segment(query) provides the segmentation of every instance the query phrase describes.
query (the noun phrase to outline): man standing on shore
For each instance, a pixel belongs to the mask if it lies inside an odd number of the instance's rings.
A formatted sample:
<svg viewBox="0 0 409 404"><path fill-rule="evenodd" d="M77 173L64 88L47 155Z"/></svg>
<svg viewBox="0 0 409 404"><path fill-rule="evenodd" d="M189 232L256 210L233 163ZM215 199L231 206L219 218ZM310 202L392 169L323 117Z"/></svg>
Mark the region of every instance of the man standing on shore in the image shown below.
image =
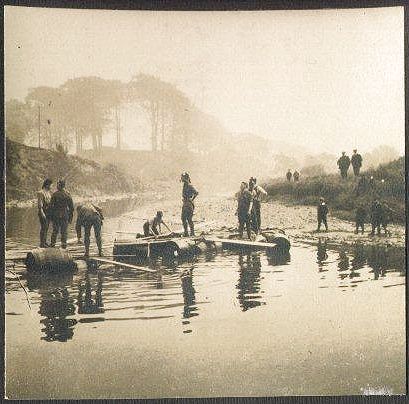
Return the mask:
<svg viewBox="0 0 409 404"><path fill-rule="evenodd" d="M49 207L51 199L51 193L50 188L52 183L51 179L46 178L43 183L42 188L38 193L38 213L40 224L40 248L44 248L48 247L47 241L47 235L50 221L49 218Z"/></svg>
<svg viewBox="0 0 409 404"><path fill-rule="evenodd" d="M97 246L98 248L99 256L102 256L102 246L101 231L102 223L104 218L102 213L102 209L95 205L89 203L84 205L79 205L77 209L76 232L79 245L81 242L81 231L84 226L84 235L85 253L85 257L89 257L90 237L91 228L93 227Z"/></svg>
<svg viewBox="0 0 409 404"><path fill-rule="evenodd" d="M350 158L344 154L346 153L344 152L342 152L342 156L339 158L337 162L341 175L342 178L345 179L347 178L347 174L350 164Z"/></svg>
<svg viewBox="0 0 409 404"><path fill-rule="evenodd" d="M261 186L257 185L257 179L252 177L249 183L249 191L252 193L253 197L252 216L251 220L252 224L252 227L256 234L259 234L261 227L261 200L264 195L267 195L267 193Z"/></svg>
<svg viewBox="0 0 409 404"><path fill-rule="evenodd" d="M319 203L317 207L317 214L318 226L317 231L320 232L322 222L325 226L327 232L328 230L327 220L328 208L323 197L321 197L319 201Z"/></svg>
<svg viewBox="0 0 409 404"><path fill-rule="evenodd" d="M351 162L353 169L354 174L355 176L359 176L360 172L360 169L362 165L362 157L361 155L357 153L357 149L353 149L353 154L351 158Z"/></svg>
<svg viewBox="0 0 409 404"><path fill-rule="evenodd" d="M67 236L68 224L72 222L74 208L73 201L69 193L65 189L65 181L61 179L57 182L57 191L54 192L51 198L50 205L50 215L53 225L53 231L51 237L51 246L54 247L56 243L57 236L60 231L61 235L61 246L64 250L67 246Z"/></svg>
<svg viewBox="0 0 409 404"><path fill-rule="evenodd" d="M190 235L194 237L194 225L193 221L194 207L194 200L197 196L198 192L191 184L190 176L187 172L183 172L181 176L181 181L183 182L182 197L183 202L181 218L182 220L184 231L184 235L185 237L189 236L188 228L190 228Z"/></svg>

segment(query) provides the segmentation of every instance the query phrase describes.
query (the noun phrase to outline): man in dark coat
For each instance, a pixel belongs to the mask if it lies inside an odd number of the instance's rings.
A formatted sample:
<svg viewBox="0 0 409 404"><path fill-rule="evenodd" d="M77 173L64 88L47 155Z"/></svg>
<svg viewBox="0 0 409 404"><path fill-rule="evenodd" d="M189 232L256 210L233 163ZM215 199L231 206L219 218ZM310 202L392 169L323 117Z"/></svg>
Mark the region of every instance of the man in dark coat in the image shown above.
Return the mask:
<svg viewBox="0 0 409 404"><path fill-rule="evenodd" d="M318 226L317 230L319 233L321 226L322 222L323 223L326 229L327 232L328 230L327 220L328 208L323 197L321 197L319 201L319 203L317 207L317 216Z"/></svg>
<svg viewBox="0 0 409 404"><path fill-rule="evenodd" d="M359 205L356 211L356 228L355 232L357 235L360 227L362 231L362 234L364 234L364 226L367 214L367 212L364 206L362 204L360 205Z"/></svg>
<svg viewBox="0 0 409 404"><path fill-rule="evenodd" d="M65 181L60 179L57 183L57 191L54 192L51 198L49 210L51 219L53 224L53 229L51 237L51 247L54 247L56 242L57 236L60 231L61 234L61 246L64 250L67 245L67 236L68 224L72 222L74 208L73 201L69 193L65 189Z"/></svg>
<svg viewBox="0 0 409 404"><path fill-rule="evenodd" d="M344 154L346 153L344 152L342 152L342 156L339 158L337 162L341 175L342 178L345 179L347 178L347 174L350 164L350 158Z"/></svg>
<svg viewBox="0 0 409 404"><path fill-rule="evenodd" d="M359 154L358 154L356 149L353 150L353 154L351 157L351 162L353 169L354 174L355 176L359 176L361 167L362 165L362 156Z"/></svg>
<svg viewBox="0 0 409 404"><path fill-rule="evenodd" d="M242 182L241 185L237 200L238 203L237 214L239 222L239 234L240 238L244 238L243 237L244 226L246 226L246 230L249 240L251 240L251 216L253 200L253 194L249 191L247 182Z"/></svg>
<svg viewBox="0 0 409 404"><path fill-rule="evenodd" d="M299 180L300 175L298 171L296 169L293 174L293 176L294 182L298 182Z"/></svg>
<svg viewBox="0 0 409 404"><path fill-rule="evenodd" d="M186 172L181 175L181 181L183 182L182 197L183 204L181 217L184 230L184 237L190 236L188 230L190 227L190 235L193 236L195 235L194 230L193 216L194 212L194 201L198 194L198 191L191 184L190 175Z"/></svg>
<svg viewBox="0 0 409 404"><path fill-rule="evenodd" d="M102 248L101 229L104 217L103 218L102 209L97 206L90 203L85 204L77 206L77 211L76 230L78 242L80 245L81 241L81 231L84 226L84 235L85 253L85 257L89 256L90 239L90 235L91 229L93 226L97 246L98 248L99 256L102 256Z"/></svg>
<svg viewBox="0 0 409 404"><path fill-rule="evenodd" d="M384 218L384 210L382 205L379 200L375 199L371 206L371 220L372 230L370 234L373 235L375 234L375 229L377 230L377 234L380 235L380 227Z"/></svg>
<svg viewBox="0 0 409 404"><path fill-rule="evenodd" d="M288 182L290 182L292 177L292 174L290 169L289 169L286 174L286 178Z"/></svg>

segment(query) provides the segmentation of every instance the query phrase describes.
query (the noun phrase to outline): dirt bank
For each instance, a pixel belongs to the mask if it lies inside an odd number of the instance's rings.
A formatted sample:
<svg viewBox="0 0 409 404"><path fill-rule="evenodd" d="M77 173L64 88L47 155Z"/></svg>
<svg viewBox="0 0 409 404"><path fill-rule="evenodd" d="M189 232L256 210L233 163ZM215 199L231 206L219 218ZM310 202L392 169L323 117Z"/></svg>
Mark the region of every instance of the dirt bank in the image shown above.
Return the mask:
<svg viewBox="0 0 409 404"><path fill-rule="evenodd" d="M388 237L382 236L369 237L370 227L369 223L366 227L364 235L354 235L354 223L334 217L330 214L328 218L329 232L316 233L316 212L315 207L305 206L289 206L277 201L270 201L262 204L262 227L275 227L283 229L292 241L309 242L314 242L324 238L335 244L352 244L359 242L366 244L385 244L404 247L405 243L405 227L400 225L389 225L390 234ZM194 220L197 228L197 233L213 231L229 228L237 229L236 203L234 199L226 195L208 198L198 196L197 200ZM177 200L163 197L141 205L136 211L127 214L130 220L130 226L141 226L137 219L134 225L131 220L153 216L157 209L163 210L165 221L170 222L175 230L180 230L182 226L180 218L181 202ZM137 231L142 231L138 227Z"/></svg>

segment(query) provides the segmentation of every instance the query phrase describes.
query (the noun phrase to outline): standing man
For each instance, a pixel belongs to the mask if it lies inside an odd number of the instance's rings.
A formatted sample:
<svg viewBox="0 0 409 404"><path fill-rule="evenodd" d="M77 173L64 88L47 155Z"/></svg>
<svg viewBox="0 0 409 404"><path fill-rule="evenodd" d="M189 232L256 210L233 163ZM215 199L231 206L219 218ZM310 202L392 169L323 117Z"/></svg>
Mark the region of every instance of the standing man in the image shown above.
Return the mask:
<svg viewBox="0 0 409 404"><path fill-rule="evenodd" d="M38 193L38 213L40 224L40 248L44 248L48 247L47 241L47 235L50 221L49 216L49 207L51 199L51 193L50 188L52 183L51 179L46 178L43 183L42 188Z"/></svg>
<svg viewBox="0 0 409 404"><path fill-rule="evenodd" d="M319 201L319 203L317 207L317 214L318 226L317 230L319 233L321 226L321 224L324 223L327 232L328 230L327 220L328 208L323 197L321 197Z"/></svg>
<svg viewBox="0 0 409 404"><path fill-rule="evenodd" d="M286 178L288 182L290 182L292 177L292 174L290 169L289 168L286 174Z"/></svg>
<svg viewBox="0 0 409 404"><path fill-rule="evenodd" d="M358 234L359 230L360 227L362 231L362 234L364 234L364 226L367 214L366 210L363 204L360 204L357 209L356 212L356 227L355 234Z"/></svg>
<svg viewBox="0 0 409 404"><path fill-rule="evenodd" d="M294 182L298 182L299 180L300 175L298 171L296 169L293 174L293 176Z"/></svg>
<svg viewBox="0 0 409 404"><path fill-rule="evenodd" d="M384 210L381 203L380 204L379 200L375 199L371 206L371 220L372 230L370 234L372 237L375 233L375 229L377 230L377 234L380 235L380 227L382 223L382 221L384 217Z"/></svg>
<svg viewBox="0 0 409 404"><path fill-rule="evenodd" d="M190 176L187 172L183 172L181 176L181 181L183 182L182 197L183 202L181 218L182 220L184 231L184 235L185 237L189 236L188 227L190 227L190 235L194 237L194 225L193 221L194 207L194 200L197 196L198 192L191 184Z"/></svg>
<svg viewBox="0 0 409 404"><path fill-rule="evenodd" d="M103 222L104 216L103 218L102 209L95 205L88 203L89 204L79 205L77 208L76 232L77 234L78 244L81 244L81 230L84 226L84 235L85 253L85 257L89 257L90 237L91 228L93 227L95 236L96 242L98 249L99 256L102 256L102 248L101 229Z"/></svg>
<svg viewBox="0 0 409 404"><path fill-rule="evenodd" d="M267 195L267 193L261 186L257 185L257 179L252 177L249 182L250 186L249 185L249 190L252 194L253 198L252 213L252 227L256 234L259 234L261 227L261 200L264 195Z"/></svg>
<svg viewBox="0 0 409 404"><path fill-rule="evenodd" d="M344 154L346 153L344 152L342 152L342 156L339 158L337 162L341 175L342 178L345 179L347 178L347 174L350 164L350 158Z"/></svg>
<svg viewBox="0 0 409 404"><path fill-rule="evenodd" d="M359 176L361 165L362 167L362 157L361 155L357 153L357 149L353 149L353 154L351 158L351 162L353 169L354 174L355 176Z"/></svg>
<svg viewBox="0 0 409 404"><path fill-rule="evenodd" d="M65 189L65 180L60 179L57 183L57 191L54 192L51 198L50 205L50 217L52 221L53 225L53 229L51 237L51 246L54 247L56 242L57 236L60 231L61 235L61 246L64 250L67 245L67 236L68 224L72 222L73 214L74 210L73 201L69 193Z"/></svg>
<svg viewBox="0 0 409 404"><path fill-rule="evenodd" d="M239 234L240 238L243 238L243 234L244 226L246 226L247 235L249 240L251 240L251 217L253 198L252 193L249 191L247 182L242 182L240 187L240 191L238 197L238 206L236 214L237 214L239 222Z"/></svg>

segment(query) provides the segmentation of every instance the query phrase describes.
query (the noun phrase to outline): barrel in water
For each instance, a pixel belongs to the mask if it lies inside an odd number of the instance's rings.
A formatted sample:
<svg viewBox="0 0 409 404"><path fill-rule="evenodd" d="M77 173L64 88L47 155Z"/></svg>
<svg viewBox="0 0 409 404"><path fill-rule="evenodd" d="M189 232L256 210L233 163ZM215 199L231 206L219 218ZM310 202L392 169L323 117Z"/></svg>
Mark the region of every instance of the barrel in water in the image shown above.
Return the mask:
<svg viewBox="0 0 409 404"><path fill-rule="evenodd" d="M271 233L265 232L267 233L262 232L263 235L267 241L267 242L274 243L276 244L277 248L283 251L289 251L291 245L289 240L287 236L284 234L277 232Z"/></svg>
<svg viewBox="0 0 409 404"><path fill-rule="evenodd" d="M68 251L64 249L52 248L38 248L27 253L25 264L28 271L40 271L55 272L69 270L74 270L76 266L71 255Z"/></svg>

